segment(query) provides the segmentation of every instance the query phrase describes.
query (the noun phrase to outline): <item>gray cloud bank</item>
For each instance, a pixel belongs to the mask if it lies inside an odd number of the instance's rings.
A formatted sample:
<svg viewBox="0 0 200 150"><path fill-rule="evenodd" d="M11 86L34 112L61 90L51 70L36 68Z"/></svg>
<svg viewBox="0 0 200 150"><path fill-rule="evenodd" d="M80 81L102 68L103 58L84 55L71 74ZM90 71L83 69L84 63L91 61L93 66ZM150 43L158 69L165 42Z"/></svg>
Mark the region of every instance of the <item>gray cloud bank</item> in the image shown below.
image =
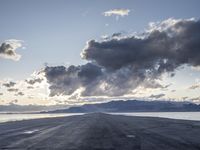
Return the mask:
<svg viewBox="0 0 200 150"><path fill-rule="evenodd" d="M156 80L160 78L163 73L168 73L173 76L177 68L183 65L196 66L200 65L200 20L189 19L181 20L169 19L157 24L152 24L151 28L143 33L143 36L129 36L118 38L113 38L100 41L92 40L88 41L86 46L81 54L82 58L90 62L86 64L78 66L70 66L66 68L65 66L59 66L51 67L47 66L44 70L47 80L50 85L51 96L60 95L70 95L74 93L79 92L81 96L117 96L129 94L136 88L140 86L151 88L163 88L164 86L160 85Z"/></svg>

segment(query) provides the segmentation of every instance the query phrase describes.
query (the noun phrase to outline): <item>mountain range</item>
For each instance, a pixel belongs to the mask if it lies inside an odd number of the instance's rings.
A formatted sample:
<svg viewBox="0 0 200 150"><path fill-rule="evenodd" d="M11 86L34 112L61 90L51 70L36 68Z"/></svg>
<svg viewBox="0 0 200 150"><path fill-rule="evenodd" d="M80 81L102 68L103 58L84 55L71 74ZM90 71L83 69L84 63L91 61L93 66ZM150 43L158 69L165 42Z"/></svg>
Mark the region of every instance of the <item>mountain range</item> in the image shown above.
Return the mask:
<svg viewBox="0 0 200 150"><path fill-rule="evenodd" d="M189 102L181 102L161 101L151 101L131 100L114 100L116 101L104 102L106 103L92 104L87 104L80 106L72 107L64 109L60 109L52 111L48 111L48 113L80 113L99 112L177 112L196 111L200 111L200 105Z"/></svg>

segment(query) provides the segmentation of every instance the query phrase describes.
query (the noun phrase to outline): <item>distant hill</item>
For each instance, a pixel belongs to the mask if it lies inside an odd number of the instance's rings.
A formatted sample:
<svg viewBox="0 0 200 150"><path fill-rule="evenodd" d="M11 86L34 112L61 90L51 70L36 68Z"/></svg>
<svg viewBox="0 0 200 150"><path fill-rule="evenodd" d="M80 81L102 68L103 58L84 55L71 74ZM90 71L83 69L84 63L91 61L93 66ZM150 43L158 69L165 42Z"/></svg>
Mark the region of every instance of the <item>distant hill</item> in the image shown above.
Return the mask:
<svg viewBox="0 0 200 150"><path fill-rule="evenodd" d="M48 113L79 113L98 112L172 112L191 111L200 111L200 105L195 104L193 103L185 102L181 102L161 101L150 101L130 100L119 100L117 101L111 101L106 103L94 104L87 104L77 107L71 107L67 109L61 109L53 111L49 111Z"/></svg>
<svg viewBox="0 0 200 150"><path fill-rule="evenodd" d="M10 104L8 105L0 105L0 113L25 113L36 112L47 111L51 111L57 109L65 109L70 106L64 105L66 106L62 105L54 105L50 106L40 105L22 105L14 104Z"/></svg>

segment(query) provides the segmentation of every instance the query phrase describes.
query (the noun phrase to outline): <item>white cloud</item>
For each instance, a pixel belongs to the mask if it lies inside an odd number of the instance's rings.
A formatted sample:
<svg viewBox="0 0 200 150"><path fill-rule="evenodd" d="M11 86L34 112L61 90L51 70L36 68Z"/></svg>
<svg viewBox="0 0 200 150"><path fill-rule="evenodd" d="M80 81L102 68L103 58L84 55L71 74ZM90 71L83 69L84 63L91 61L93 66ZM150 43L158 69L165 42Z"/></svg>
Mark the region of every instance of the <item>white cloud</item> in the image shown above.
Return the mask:
<svg viewBox="0 0 200 150"><path fill-rule="evenodd" d="M150 32L157 30L161 32L166 31L170 36L174 36L172 35L178 33L182 32L182 28L178 28L178 30L175 25L178 23L182 22L182 23L194 21L196 20L194 18L184 19L179 19L169 18L163 21L151 22L150 22L147 31L146 29L147 33Z"/></svg>
<svg viewBox="0 0 200 150"><path fill-rule="evenodd" d="M191 90L199 89L200 87L200 79L198 78L196 78L195 81L195 83L189 87L187 88Z"/></svg>
<svg viewBox="0 0 200 150"><path fill-rule="evenodd" d="M119 16L124 17L124 16L128 16L130 11L129 9L114 9L112 10L106 11L102 14L107 17L114 16L118 17L117 18L117 20Z"/></svg>
<svg viewBox="0 0 200 150"><path fill-rule="evenodd" d="M200 66L192 66L191 69L195 71L200 71Z"/></svg>
<svg viewBox="0 0 200 150"><path fill-rule="evenodd" d="M192 90L200 88L200 83L197 83L193 85L188 88Z"/></svg>

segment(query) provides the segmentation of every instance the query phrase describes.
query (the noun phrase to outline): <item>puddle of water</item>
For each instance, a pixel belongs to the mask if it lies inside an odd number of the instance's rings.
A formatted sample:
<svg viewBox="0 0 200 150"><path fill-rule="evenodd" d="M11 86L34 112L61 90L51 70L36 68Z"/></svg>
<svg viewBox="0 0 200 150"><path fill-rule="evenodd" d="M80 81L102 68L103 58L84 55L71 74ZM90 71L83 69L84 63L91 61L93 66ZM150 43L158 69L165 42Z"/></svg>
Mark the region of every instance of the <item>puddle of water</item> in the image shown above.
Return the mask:
<svg viewBox="0 0 200 150"><path fill-rule="evenodd" d="M40 130L36 129L35 130L31 130L23 132L25 134L32 134Z"/></svg>
<svg viewBox="0 0 200 150"><path fill-rule="evenodd" d="M128 138L135 138L135 135L127 135Z"/></svg>

